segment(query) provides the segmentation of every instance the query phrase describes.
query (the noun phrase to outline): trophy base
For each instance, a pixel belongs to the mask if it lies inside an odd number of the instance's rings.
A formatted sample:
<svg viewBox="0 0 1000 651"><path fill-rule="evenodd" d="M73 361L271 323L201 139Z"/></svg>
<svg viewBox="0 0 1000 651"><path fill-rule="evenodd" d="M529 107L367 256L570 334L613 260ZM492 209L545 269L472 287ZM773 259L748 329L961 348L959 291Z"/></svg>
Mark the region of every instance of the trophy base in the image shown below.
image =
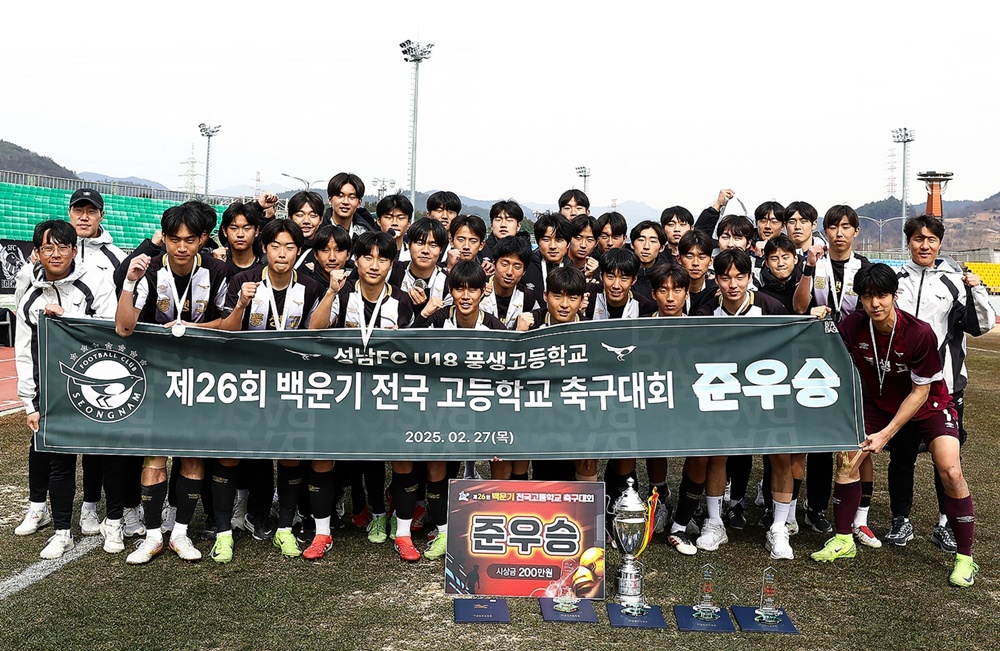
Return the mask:
<svg viewBox="0 0 1000 651"><path fill-rule="evenodd" d="M651 606L644 603L631 603L629 604L623 604L621 611L622 614L634 617L641 617L649 613Z"/></svg>

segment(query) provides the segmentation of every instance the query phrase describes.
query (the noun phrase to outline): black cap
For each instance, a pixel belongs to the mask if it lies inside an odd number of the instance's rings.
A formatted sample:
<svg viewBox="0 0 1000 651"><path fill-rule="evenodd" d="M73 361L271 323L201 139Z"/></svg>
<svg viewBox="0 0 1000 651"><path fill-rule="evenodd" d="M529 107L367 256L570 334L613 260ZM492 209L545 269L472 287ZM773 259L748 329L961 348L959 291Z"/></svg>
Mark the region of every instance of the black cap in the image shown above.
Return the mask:
<svg viewBox="0 0 1000 651"><path fill-rule="evenodd" d="M88 188L82 188L75 191L71 197L69 205L71 207L81 203L88 203L93 204L99 210L104 211L104 201L102 195L96 190Z"/></svg>

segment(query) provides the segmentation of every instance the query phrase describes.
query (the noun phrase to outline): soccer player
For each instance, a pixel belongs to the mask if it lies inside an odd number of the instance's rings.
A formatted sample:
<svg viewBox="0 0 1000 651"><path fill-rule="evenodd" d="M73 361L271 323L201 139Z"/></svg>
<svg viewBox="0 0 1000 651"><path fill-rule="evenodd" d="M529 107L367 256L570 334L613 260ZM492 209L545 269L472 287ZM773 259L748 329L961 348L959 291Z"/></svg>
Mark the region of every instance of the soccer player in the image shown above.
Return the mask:
<svg viewBox="0 0 1000 651"><path fill-rule="evenodd" d="M456 193L449 191L436 191L427 198L426 205L427 216L441 223L446 230L449 229L451 221L462 211L462 203L460 198Z"/></svg>
<svg viewBox="0 0 1000 651"><path fill-rule="evenodd" d="M684 308L684 314L695 314L703 311L703 307L715 303L718 287L713 278L708 278L712 263L714 246L711 236L703 231L695 229L684 234L678 244L679 262L689 276L689 285Z"/></svg>
<svg viewBox="0 0 1000 651"><path fill-rule="evenodd" d="M377 223L382 232L390 233L394 237L396 248L399 253L399 260L404 263L407 259L409 252L404 246L404 237L410 226L413 213L413 206L409 199L399 192L383 197L376 206Z"/></svg>
<svg viewBox="0 0 1000 651"><path fill-rule="evenodd" d="M599 263L600 277L600 284L588 283L588 296L585 318L589 320L603 320L615 318L634 318L650 316L656 309L656 303L631 291L637 280L640 266L639 258L631 251L626 249L610 249L602 255Z"/></svg>
<svg viewBox="0 0 1000 651"><path fill-rule="evenodd" d="M694 218L690 211L682 206L674 206L666 209L661 213L660 222L666 236L666 241L667 247L672 257L678 256L678 244L682 236L694 227Z"/></svg>
<svg viewBox="0 0 1000 651"><path fill-rule="evenodd" d="M787 206L782 216L784 230L796 246L799 255L803 255L810 247L816 244L824 244L822 236L814 231L818 218L818 211L811 204L801 201L794 201Z"/></svg>
<svg viewBox="0 0 1000 651"><path fill-rule="evenodd" d="M449 224L450 244L448 263L449 268L461 260L478 260L485 244L487 233L485 224L482 219L474 215L459 215Z"/></svg>
<svg viewBox="0 0 1000 651"><path fill-rule="evenodd" d="M224 212L220 223L219 236L220 243L225 247L221 258L227 262L233 275L264 264L262 253L258 239L263 222L262 214L255 205L236 201L228 206Z"/></svg>
<svg viewBox="0 0 1000 651"><path fill-rule="evenodd" d="M505 237L497 240L494 246L494 260L496 269L488 284L492 284L492 291L482 299L480 308L495 316L509 329L514 329L518 317L522 312L529 311L542 300L540 296L528 288L521 282L532 259L532 252L528 238L519 235Z"/></svg>
<svg viewBox="0 0 1000 651"><path fill-rule="evenodd" d="M587 280L579 270L569 266L554 268L548 275L544 297L546 307L524 312L518 318L516 330L521 331L533 330L559 324L575 322L581 320L580 311L586 291Z"/></svg>
<svg viewBox="0 0 1000 651"><path fill-rule="evenodd" d="M588 197L583 191L576 189L570 189L561 194L558 201L559 211L566 219L572 221L577 215L590 215L590 202Z"/></svg>
<svg viewBox="0 0 1000 651"><path fill-rule="evenodd" d="M358 281L341 289L328 313L322 304L316 311L310 325L314 328L338 327L359 328L365 342L375 328L395 330L410 327L413 320L413 308L409 296L401 289L386 283L396 252L394 239L385 232L363 234L355 240L353 252L358 273ZM393 472L390 488L396 511L395 547L401 559L410 562L419 560L420 554L412 544L411 525L416 504L416 479L411 461L392 461ZM388 517L386 512L375 511L368 525L369 541L379 545L388 539Z"/></svg>
<svg viewBox="0 0 1000 651"><path fill-rule="evenodd" d="M496 202L491 207L489 212L491 231L485 242L483 257L489 260L495 264L496 257L493 249L499 239L515 235L520 231L524 216L523 209L516 201L510 199Z"/></svg>
<svg viewBox="0 0 1000 651"><path fill-rule="evenodd" d="M115 292L111 274L76 263L78 234L70 223L58 219L38 223L33 232L33 246L39 265L18 306L17 333L15 345L18 396L25 405L26 421L32 437L29 452L29 509L23 522L14 532L19 535L27 535L50 522L54 523L55 532L40 553L42 559L56 559L75 546L71 532L71 517L76 488L76 454L41 453L35 449L34 435L38 430L41 417L38 392L39 383L38 328L41 313L51 316L92 316L111 319L115 309ZM123 512L124 486L106 485L107 519L99 525L99 531L106 531L105 550L112 553L124 550L121 533ZM127 478L120 463L112 469L105 468L104 475L120 482ZM51 500L52 510L50 519L45 504L47 491ZM47 481L39 483L39 475Z"/></svg>
<svg viewBox="0 0 1000 651"><path fill-rule="evenodd" d="M312 245L313 239L323 222L324 205L321 197L318 193L310 191L301 191L296 193L287 201L288 218L299 226L303 235L304 243L299 253L299 258L296 262L296 267L313 262L312 251Z"/></svg>
<svg viewBox="0 0 1000 651"><path fill-rule="evenodd" d="M362 216L360 208L365 194L365 185L357 174L342 172L333 176L328 183L327 188L328 200L332 210L331 218L333 223L342 227L350 234L352 240L362 233L375 230L375 226Z"/></svg>
<svg viewBox="0 0 1000 651"><path fill-rule="evenodd" d="M781 304L765 294L749 291L753 268L753 263L749 254L741 248L733 247L722 251L714 258L713 265L720 291L717 307L711 312L715 317L779 315L788 313ZM772 485L772 494L774 501L774 521L768 532L766 546L773 559L790 559L794 557L789 542L789 533L785 525L788 515L793 484L789 454L783 455L770 455L773 470ZM706 488L706 499L708 515L696 544L699 549L713 551L728 540L721 512L727 473L725 456L714 456L707 459ZM707 308L702 308L702 314L707 313Z"/></svg>
<svg viewBox="0 0 1000 651"><path fill-rule="evenodd" d="M116 311L116 330L121 337L131 336L137 322L163 325L179 336L187 325L218 329L225 302L228 271L227 265L211 256L199 252L207 240L207 232L216 219L214 208L198 201L190 201L166 210L160 220L166 252L155 259L141 253L130 262ZM127 564L145 564L164 551L161 526L163 505L167 491L166 456L146 457L142 473L142 497L146 530L146 537L126 559ZM187 533L200 493L204 467L202 459L182 458L177 487L176 519L168 546L184 560L197 562L201 557Z"/></svg>
<svg viewBox="0 0 1000 651"><path fill-rule="evenodd" d="M409 295L414 309L420 311L427 303L432 296L446 304L450 304L450 298L446 293L448 275L440 266L441 259L448 246L449 240L448 232L440 221L429 218L420 218L406 232L406 239L409 243L409 261L398 286Z"/></svg>
<svg viewBox="0 0 1000 651"><path fill-rule="evenodd" d="M963 428L964 392L968 382L968 372L965 364L966 350L966 335L980 336L990 331L996 322L996 314L985 287L976 274L963 272L950 258L938 259L945 232L944 222L935 217L923 215L907 221L904 228L911 259L896 275L899 281L898 306L930 326L935 335L939 354L942 360L945 384L952 398L958 418L959 446L963 444L967 434ZM905 441L894 440L890 448L888 475L890 506L893 517L891 530L885 537L886 542L901 546L913 538L913 528L908 516L912 505L914 466L919 443L909 439ZM934 473L940 520L931 533L931 541L948 553L956 549L954 525L946 516L946 489L939 471Z"/></svg>
<svg viewBox="0 0 1000 651"><path fill-rule="evenodd" d="M752 247L757 256L762 256L764 247L767 241L782 232L782 217L785 207L776 201L772 200L763 202L755 208L756 239Z"/></svg>
<svg viewBox="0 0 1000 651"><path fill-rule="evenodd" d="M307 275L293 269L304 240L302 229L293 221L275 219L266 224L261 233L261 241L267 260L267 265L234 275L229 286L220 329L230 331L286 331L306 328L324 287ZM231 527L234 501L237 495L238 459L219 459L212 472L212 489L217 533L210 557L217 563L229 563L233 557L233 537ZM316 534L304 557L310 560L321 559L332 544L330 522L333 503L333 461L312 461L308 474L310 504L316 526ZM279 505L278 525L273 538L274 545L287 557L297 557L301 554L291 529L303 475L299 460L282 460L278 462L277 490ZM260 490L259 486L251 486L250 495ZM270 487L270 475L264 486Z"/></svg>
<svg viewBox="0 0 1000 651"><path fill-rule="evenodd" d="M592 257L597 241L596 236L598 232L596 220L591 215L580 215L570 223L570 239L567 251L567 256L571 264L582 272L588 279L592 278L597 271L599 266L598 260Z"/></svg>
<svg viewBox="0 0 1000 651"><path fill-rule="evenodd" d="M660 256L666 245L666 236L660 223L645 219L631 230L630 236L632 247L640 262L639 278L632 289L636 293L652 301L651 275L654 268L661 261Z"/></svg>
<svg viewBox="0 0 1000 651"><path fill-rule="evenodd" d="M535 291L541 297L547 289L546 282L552 270L569 263L566 260L569 243L571 236L570 223L563 214L544 213L534 222L534 233L538 248L533 254L531 263L525 273L524 282L527 288ZM543 303L539 303L538 307L542 307Z"/></svg>
<svg viewBox="0 0 1000 651"><path fill-rule="evenodd" d="M628 225L624 216L617 212L609 212L601 215L597 220L598 246L598 253L602 254L610 248L622 248L625 244L625 239L628 232Z"/></svg>
<svg viewBox="0 0 1000 651"><path fill-rule="evenodd" d="M857 548L852 537L852 521L861 496L858 462L866 455L879 453L893 439L910 442L920 438L927 445L945 487L945 511L955 533L957 548L950 583L963 588L973 585L978 568L972 557L975 522L973 501L961 467L958 419L947 388L936 338L930 326L895 306L899 285L895 273L886 264L875 264L858 272L854 285L864 310L847 316L839 323L839 329L861 378L864 403L865 438L858 451L839 453L834 494L836 533L812 558L821 562L832 562L839 558L854 558Z"/></svg>
<svg viewBox="0 0 1000 651"><path fill-rule="evenodd" d="M325 224L318 229L314 238L312 251L315 262L310 272L311 277L324 287L331 283L331 274L335 271L349 272L353 267L353 263L350 258L351 254L351 241L349 233L339 226L331 224Z"/></svg>

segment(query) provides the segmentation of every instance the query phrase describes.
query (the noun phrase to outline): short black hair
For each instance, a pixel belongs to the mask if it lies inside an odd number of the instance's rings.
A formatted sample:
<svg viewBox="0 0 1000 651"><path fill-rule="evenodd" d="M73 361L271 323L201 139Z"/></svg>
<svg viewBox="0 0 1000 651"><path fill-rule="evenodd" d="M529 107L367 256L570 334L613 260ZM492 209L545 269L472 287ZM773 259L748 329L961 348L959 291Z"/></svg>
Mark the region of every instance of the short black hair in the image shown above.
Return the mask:
<svg viewBox="0 0 1000 651"><path fill-rule="evenodd" d="M262 246L266 248L269 244L275 241L278 234L284 232L290 234L297 247L301 250L304 244L304 236L301 227L291 219L271 219L264 227L261 231L260 239Z"/></svg>
<svg viewBox="0 0 1000 651"><path fill-rule="evenodd" d="M593 236L596 238L599 234L597 227L597 222L594 217L587 215L579 215L570 222L570 239L580 234L589 227Z"/></svg>
<svg viewBox="0 0 1000 651"><path fill-rule="evenodd" d="M481 242L485 242L487 235L487 230L485 222L478 215L465 214L457 216L449 224L449 235L454 238L462 227L467 227L479 238Z"/></svg>
<svg viewBox="0 0 1000 651"><path fill-rule="evenodd" d="M427 217L422 217L414 222L409 228L406 233L406 241L411 244L423 242L429 239L438 245L442 254L447 247L449 242L449 235L443 224L435 219Z"/></svg>
<svg viewBox="0 0 1000 651"><path fill-rule="evenodd" d="M876 263L862 268L856 273L853 288L858 296L880 296L888 294L895 295L898 289L898 279L891 267L883 263Z"/></svg>
<svg viewBox="0 0 1000 651"><path fill-rule="evenodd" d="M735 267L740 274L752 274L753 264L749 254L745 250L737 248L730 248L722 251L716 256L713 262L713 269L717 276L724 275L730 267Z"/></svg>
<svg viewBox="0 0 1000 651"><path fill-rule="evenodd" d="M665 232L662 226L657 222L650 220L644 220L634 227L633 228L630 233L630 241L633 242L639 237L642 231L652 228L656 235L661 246L665 246L667 241Z"/></svg>
<svg viewBox="0 0 1000 651"><path fill-rule="evenodd" d="M691 250L697 248L703 253L711 256L714 249L715 248L711 237L708 233L696 229L692 229L685 233L680 239L678 243L678 254L683 256L691 252Z"/></svg>
<svg viewBox="0 0 1000 651"><path fill-rule="evenodd" d="M660 217L660 221L661 225L666 226L670 221L676 217L681 222L694 226L694 218L691 212L683 206L672 206L663 210Z"/></svg>
<svg viewBox="0 0 1000 651"><path fill-rule="evenodd" d="M733 214L722 218L719 222L718 227L718 232L720 235L728 231L732 236L745 238L749 244L756 233L756 229L746 216Z"/></svg>
<svg viewBox="0 0 1000 651"><path fill-rule="evenodd" d="M325 249L331 240L333 240L338 251L345 251L350 252L351 248L351 238L349 233L341 226L334 224L324 224L317 230L313 240L313 248L317 250Z"/></svg>
<svg viewBox="0 0 1000 651"><path fill-rule="evenodd" d="M788 235L784 233L780 234L768 240L764 248L763 255L765 260L774 252L778 250L790 252L793 256L797 255L797 248Z"/></svg>
<svg viewBox="0 0 1000 651"><path fill-rule="evenodd" d="M498 217L501 212L505 213L510 217L514 218L519 225L523 221L524 215L523 210L519 203L512 199L498 201L491 206L489 213L490 220L491 222Z"/></svg>
<svg viewBox="0 0 1000 651"><path fill-rule="evenodd" d="M161 230L164 235L176 235L182 226L186 227L192 234L201 235L206 235L214 229L217 219L217 215L214 208L201 201L193 200L166 209L161 218Z"/></svg>
<svg viewBox="0 0 1000 651"><path fill-rule="evenodd" d="M571 238L570 231L570 221L564 216L559 213L546 212L539 216L534 225L534 233L536 241L538 241L545 236L549 229L553 229L553 234L556 240L562 239L568 242Z"/></svg>
<svg viewBox="0 0 1000 651"><path fill-rule="evenodd" d="M287 203L287 214L290 216L301 210L305 205L309 205L316 214L322 218L324 213L325 206L321 196L317 193L313 191L299 191L290 198Z"/></svg>
<svg viewBox="0 0 1000 651"><path fill-rule="evenodd" d="M626 235L628 231L628 225L627 221L623 215L617 212L608 212L601 215L597 220L597 232L594 234L599 237L607 225L611 226L612 235L616 237L622 237Z"/></svg>
<svg viewBox="0 0 1000 651"><path fill-rule="evenodd" d="M855 228L860 228L860 221L857 213L852 207L842 204L830 207L824 215L823 224L824 229L839 225L843 218L847 217L851 226Z"/></svg>
<svg viewBox="0 0 1000 651"><path fill-rule="evenodd" d="M778 202L773 200L766 201L757 206L754 213L756 222L764 221L768 214L773 214L777 220L782 221L785 210L784 206Z"/></svg>
<svg viewBox="0 0 1000 651"><path fill-rule="evenodd" d="M462 260L454 265L448 276L448 285L450 290L467 288L484 290L488 280L487 276L481 265L476 260Z"/></svg>
<svg viewBox="0 0 1000 651"><path fill-rule="evenodd" d="M413 206L409 199L400 192L387 195L380 200L376 206L376 214L378 218L390 213L396 209L402 211L408 218L412 218L413 214Z"/></svg>
<svg viewBox="0 0 1000 651"><path fill-rule="evenodd" d="M34 249L38 249L45 244L66 244L77 247L78 237L75 229L68 221L62 220L46 220L36 225L34 229L32 241Z"/></svg>
<svg viewBox="0 0 1000 651"><path fill-rule="evenodd" d="M651 275L651 289L654 294L661 287L669 280L675 288L684 288L687 292L690 288L690 277L686 269L681 266L676 264L669 263L658 265L654 268Z"/></svg>
<svg viewBox="0 0 1000 651"><path fill-rule="evenodd" d="M228 246L228 239L226 231L236 218L242 215L248 224L258 229L262 228L263 222L263 216L260 211L252 210L247 210L252 204L235 201L228 206L224 212L221 219L218 236L220 243L224 246Z"/></svg>
<svg viewBox="0 0 1000 651"><path fill-rule="evenodd" d="M636 254L631 249L617 248L610 248L602 254L599 261L600 274L612 274L619 270L624 276L637 277L641 264Z"/></svg>
<svg viewBox="0 0 1000 651"><path fill-rule="evenodd" d="M573 189L563 192L560 196L558 202L559 209L561 209L569 204L570 200L572 200L579 206L581 206L589 210L590 206L590 201L586 194L582 191L578 189Z"/></svg>
<svg viewBox="0 0 1000 651"><path fill-rule="evenodd" d="M796 212L804 219L813 223L816 223L818 219L818 213L817 209L807 202L801 201L792 201L785 209L781 217L782 223L786 223Z"/></svg>
<svg viewBox="0 0 1000 651"><path fill-rule="evenodd" d="M546 293L564 293L570 296L582 296L586 291L587 280L583 273L574 267L570 266L560 266L550 271L546 279Z"/></svg>
<svg viewBox="0 0 1000 651"><path fill-rule="evenodd" d="M926 228L940 240L944 241L945 227L942 220L937 217L924 214L907 220L904 226L904 233L908 242L915 234L919 233L922 228Z"/></svg>
<svg viewBox="0 0 1000 651"><path fill-rule="evenodd" d="M353 173L342 172L333 176L328 183L327 189L328 197L333 198L340 193L344 185L351 184L354 188L359 200L363 200L365 189L365 185L359 176Z"/></svg>
<svg viewBox="0 0 1000 651"><path fill-rule="evenodd" d="M395 259L398 252L394 238L387 233L379 231L367 231L358 235L354 242L352 253L355 259L371 254L372 250L377 250L380 257L384 257L390 259Z"/></svg>
<svg viewBox="0 0 1000 651"><path fill-rule="evenodd" d="M504 257L510 256L518 258L526 268L530 264L532 256L532 251L530 241L526 238L518 236L509 236L498 239L493 245L492 250L494 263Z"/></svg>
<svg viewBox="0 0 1000 651"><path fill-rule="evenodd" d="M451 191L438 191L431 194L426 201L426 211L430 212L437 209L442 209L459 213L462 209L462 204L461 200L457 194Z"/></svg>

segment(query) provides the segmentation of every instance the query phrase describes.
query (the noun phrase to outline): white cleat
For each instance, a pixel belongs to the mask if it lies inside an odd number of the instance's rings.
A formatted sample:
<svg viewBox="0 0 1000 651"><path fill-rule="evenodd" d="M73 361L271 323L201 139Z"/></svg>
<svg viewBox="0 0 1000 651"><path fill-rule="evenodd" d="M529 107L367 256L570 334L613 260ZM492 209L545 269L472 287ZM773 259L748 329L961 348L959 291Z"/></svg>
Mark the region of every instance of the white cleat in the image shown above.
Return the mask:
<svg viewBox="0 0 1000 651"><path fill-rule="evenodd" d="M200 560L202 556L201 552L195 547L191 539L187 536L171 536L169 543L170 549L176 553L182 560L192 562Z"/></svg>
<svg viewBox="0 0 1000 651"><path fill-rule="evenodd" d="M772 559L785 559L789 560L794 559L794 554L789 541L789 534L787 528L782 528L776 531L772 529L767 532L765 548L769 551Z"/></svg>
<svg viewBox="0 0 1000 651"><path fill-rule="evenodd" d="M137 565L149 563L155 557L159 555L165 550L162 541L155 541L145 538L136 544L136 549L127 556L126 563L130 565Z"/></svg>
<svg viewBox="0 0 1000 651"><path fill-rule="evenodd" d="M47 544L40 553L41 558L51 560L61 558L65 552L72 549L76 546L71 536L64 533L58 533L50 537Z"/></svg>
<svg viewBox="0 0 1000 651"><path fill-rule="evenodd" d="M723 544L728 542L728 536L724 525L707 519L703 525L701 533L696 542L697 548L706 551L715 551Z"/></svg>
<svg viewBox="0 0 1000 651"><path fill-rule="evenodd" d="M103 548L105 552L114 554L124 552L125 548L123 536L123 527L121 523L112 526L106 518L99 526L100 533L104 536L104 543Z"/></svg>
<svg viewBox="0 0 1000 651"><path fill-rule="evenodd" d="M30 535L35 533L40 529L52 523L52 519L47 508L37 510L29 508L21 524L16 527L14 531L15 535L24 536Z"/></svg>
<svg viewBox="0 0 1000 651"><path fill-rule="evenodd" d="M80 515L80 523L81 533L85 536L92 536L101 533L100 527L101 523L96 510L82 508Z"/></svg>

